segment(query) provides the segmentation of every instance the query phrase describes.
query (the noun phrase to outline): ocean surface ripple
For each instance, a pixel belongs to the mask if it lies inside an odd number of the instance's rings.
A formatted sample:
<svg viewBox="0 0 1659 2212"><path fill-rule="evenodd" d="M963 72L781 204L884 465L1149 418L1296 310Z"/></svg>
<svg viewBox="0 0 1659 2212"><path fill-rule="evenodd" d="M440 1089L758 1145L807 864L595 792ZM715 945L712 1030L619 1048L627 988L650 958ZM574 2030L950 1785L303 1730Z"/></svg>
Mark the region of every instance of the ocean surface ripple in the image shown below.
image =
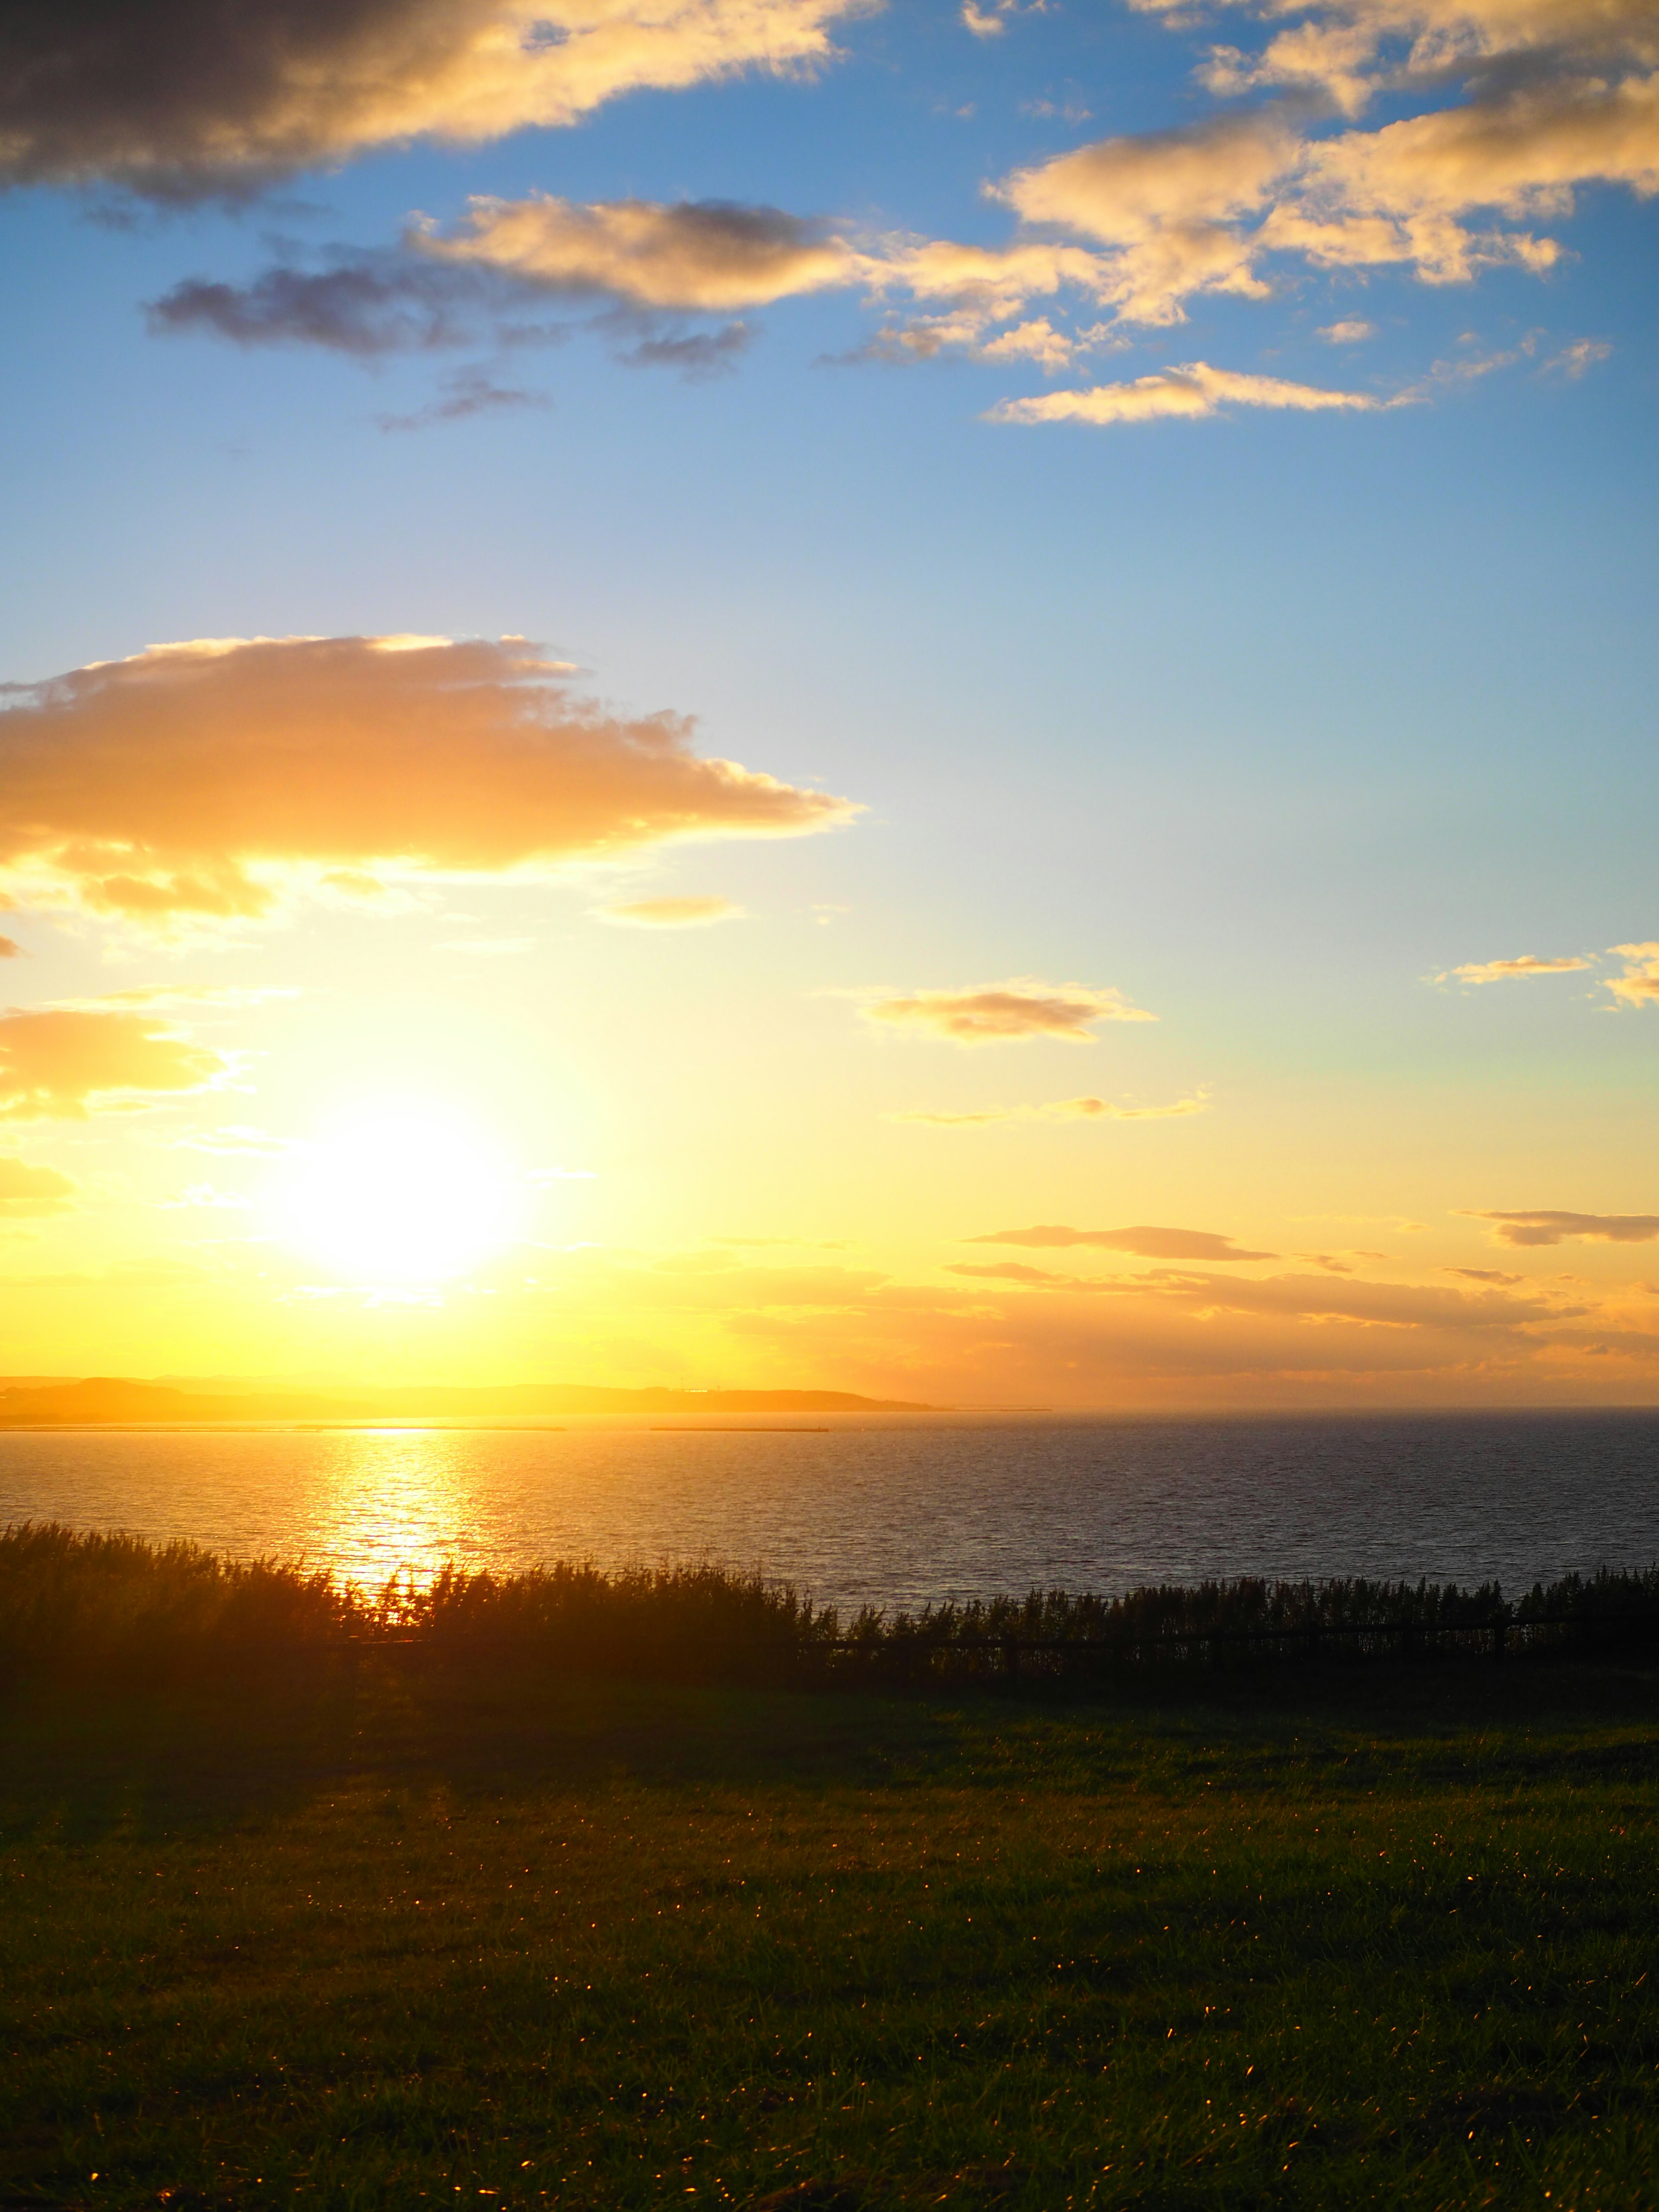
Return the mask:
<svg viewBox="0 0 1659 2212"><path fill-rule="evenodd" d="M1510 1593L1575 1569L1646 1567L1659 1559L1659 1412L1641 1411L1204 1419L802 1416L764 1425L572 1422L562 1429L9 1431L0 1435L0 1525L33 1519L197 1542L241 1557L299 1558L371 1588L404 1571L423 1580L446 1563L507 1571L562 1558L617 1564L708 1559L789 1580L821 1602L892 1607L1041 1586L1111 1593L1139 1584L1247 1575L1498 1581Z"/></svg>

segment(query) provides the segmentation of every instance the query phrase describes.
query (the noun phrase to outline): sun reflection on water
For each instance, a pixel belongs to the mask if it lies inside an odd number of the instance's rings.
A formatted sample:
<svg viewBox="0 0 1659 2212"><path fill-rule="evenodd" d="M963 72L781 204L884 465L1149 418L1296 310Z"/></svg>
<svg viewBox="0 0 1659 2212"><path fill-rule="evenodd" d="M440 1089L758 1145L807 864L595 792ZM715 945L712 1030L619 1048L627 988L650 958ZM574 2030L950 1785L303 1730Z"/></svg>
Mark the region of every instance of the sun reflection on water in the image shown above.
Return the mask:
<svg viewBox="0 0 1659 2212"><path fill-rule="evenodd" d="M480 1523L479 1500L444 1431L438 1430L369 1429L339 1433L330 1440L336 1445L306 1511L307 1556L312 1565L331 1571L339 1580L375 1593L394 1577L425 1585L447 1564L476 1569L499 1563Z"/></svg>

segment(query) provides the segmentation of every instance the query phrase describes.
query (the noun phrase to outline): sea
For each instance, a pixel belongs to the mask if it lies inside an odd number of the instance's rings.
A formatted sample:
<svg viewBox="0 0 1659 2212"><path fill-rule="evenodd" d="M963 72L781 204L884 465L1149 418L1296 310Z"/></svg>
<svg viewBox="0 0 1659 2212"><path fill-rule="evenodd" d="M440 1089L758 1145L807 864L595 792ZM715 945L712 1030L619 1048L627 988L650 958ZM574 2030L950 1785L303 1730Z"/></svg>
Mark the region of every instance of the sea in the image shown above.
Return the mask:
<svg viewBox="0 0 1659 2212"><path fill-rule="evenodd" d="M767 1419L572 1420L562 1425L0 1431L0 1527L33 1521L198 1543L234 1557L300 1560L371 1589L406 1574L422 1583L446 1565L506 1572L562 1559L616 1565L710 1560L790 1583L822 1605L913 1609L930 1601L1046 1588L1114 1594L1135 1586L1249 1575L1499 1583L1510 1595L1567 1572L1659 1564L1659 1410L1190 1419L946 1415L792 1416Z"/></svg>

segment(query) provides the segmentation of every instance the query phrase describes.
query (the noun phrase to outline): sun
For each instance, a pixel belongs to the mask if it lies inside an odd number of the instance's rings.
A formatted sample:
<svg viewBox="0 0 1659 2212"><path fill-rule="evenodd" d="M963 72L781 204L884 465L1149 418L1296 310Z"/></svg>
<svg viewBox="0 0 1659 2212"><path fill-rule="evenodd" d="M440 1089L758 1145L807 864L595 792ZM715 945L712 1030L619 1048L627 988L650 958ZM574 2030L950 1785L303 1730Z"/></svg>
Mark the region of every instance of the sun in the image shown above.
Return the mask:
<svg viewBox="0 0 1659 2212"><path fill-rule="evenodd" d="M410 1103L360 1109L337 1121L300 1150L276 1201L283 1238L349 1278L380 1285L434 1285L468 1273L517 1233L517 1178L498 1146L485 1132L458 1115L426 1104Z"/></svg>

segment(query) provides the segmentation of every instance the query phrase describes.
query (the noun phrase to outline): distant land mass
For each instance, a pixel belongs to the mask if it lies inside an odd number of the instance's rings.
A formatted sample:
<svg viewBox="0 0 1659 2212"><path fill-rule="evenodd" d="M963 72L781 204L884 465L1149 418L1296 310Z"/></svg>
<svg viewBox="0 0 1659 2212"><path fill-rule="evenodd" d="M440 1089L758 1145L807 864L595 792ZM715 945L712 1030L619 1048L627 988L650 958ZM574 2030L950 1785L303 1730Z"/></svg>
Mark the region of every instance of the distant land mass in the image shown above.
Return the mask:
<svg viewBox="0 0 1659 2212"><path fill-rule="evenodd" d="M658 1388L628 1389L567 1384L532 1384L473 1389L437 1386L317 1391L267 1390L208 1392L130 1379L99 1377L68 1381L29 1377L0 1381L0 1428L140 1424L167 1425L288 1422L356 1423L389 1420L524 1420L561 1415L698 1413L916 1413L942 1410L928 1405L828 1390L690 1390Z"/></svg>

